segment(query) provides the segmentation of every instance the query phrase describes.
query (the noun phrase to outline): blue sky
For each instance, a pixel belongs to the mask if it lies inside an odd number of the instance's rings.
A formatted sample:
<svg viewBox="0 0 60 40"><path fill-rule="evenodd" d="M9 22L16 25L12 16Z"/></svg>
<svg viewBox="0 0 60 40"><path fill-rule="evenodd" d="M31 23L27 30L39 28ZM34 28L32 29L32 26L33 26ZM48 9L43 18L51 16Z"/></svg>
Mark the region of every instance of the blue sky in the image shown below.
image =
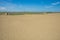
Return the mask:
<svg viewBox="0 0 60 40"><path fill-rule="evenodd" d="M0 0L0 11L4 11L13 12L60 12L60 0Z"/></svg>

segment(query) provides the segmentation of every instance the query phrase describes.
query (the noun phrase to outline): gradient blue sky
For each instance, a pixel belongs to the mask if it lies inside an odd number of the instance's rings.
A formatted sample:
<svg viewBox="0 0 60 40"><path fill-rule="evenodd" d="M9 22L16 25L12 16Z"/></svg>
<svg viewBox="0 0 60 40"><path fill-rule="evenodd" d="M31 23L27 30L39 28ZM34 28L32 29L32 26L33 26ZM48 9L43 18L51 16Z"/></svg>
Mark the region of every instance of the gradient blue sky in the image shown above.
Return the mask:
<svg viewBox="0 0 60 40"><path fill-rule="evenodd" d="M23 11L28 12L60 12L60 0L0 0L0 11L4 11L15 12L25 12Z"/></svg>

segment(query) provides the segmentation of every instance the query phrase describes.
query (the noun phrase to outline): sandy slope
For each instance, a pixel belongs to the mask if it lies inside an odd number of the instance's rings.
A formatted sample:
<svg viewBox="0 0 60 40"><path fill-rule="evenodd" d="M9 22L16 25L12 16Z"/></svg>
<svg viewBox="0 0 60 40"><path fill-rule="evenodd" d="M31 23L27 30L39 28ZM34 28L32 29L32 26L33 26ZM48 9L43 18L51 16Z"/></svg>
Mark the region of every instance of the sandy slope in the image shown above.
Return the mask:
<svg viewBox="0 0 60 40"><path fill-rule="evenodd" d="M0 40L60 40L60 14L49 14L39 15L35 14L37 15L17 15L11 16L13 15L3 16L5 15L0 16Z"/></svg>

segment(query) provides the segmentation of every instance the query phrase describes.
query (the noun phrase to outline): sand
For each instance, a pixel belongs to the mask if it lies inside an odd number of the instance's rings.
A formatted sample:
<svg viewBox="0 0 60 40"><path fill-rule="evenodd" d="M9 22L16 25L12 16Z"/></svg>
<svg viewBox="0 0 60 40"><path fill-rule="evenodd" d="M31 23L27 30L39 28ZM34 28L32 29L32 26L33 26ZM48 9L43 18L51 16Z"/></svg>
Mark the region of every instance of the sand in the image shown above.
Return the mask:
<svg viewBox="0 0 60 40"><path fill-rule="evenodd" d="M29 14L23 15L0 15L0 40L60 40L60 14L56 13L58 14L45 14L43 15L39 14L39 15L37 14L33 15L35 14L31 15L27 15Z"/></svg>

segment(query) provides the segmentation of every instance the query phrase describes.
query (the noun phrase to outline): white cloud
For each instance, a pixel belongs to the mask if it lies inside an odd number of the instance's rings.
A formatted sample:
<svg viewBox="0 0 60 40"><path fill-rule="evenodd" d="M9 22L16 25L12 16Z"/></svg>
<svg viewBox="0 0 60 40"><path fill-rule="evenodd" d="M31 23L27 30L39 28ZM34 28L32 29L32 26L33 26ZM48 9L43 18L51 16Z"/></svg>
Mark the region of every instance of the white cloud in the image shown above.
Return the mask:
<svg viewBox="0 0 60 40"><path fill-rule="evenodd" d="M56 5L60 4L60 2L54 2L56 3L52 3L52 5Z"/></svg>
<svg viewBox="0 0 60 40"><path fill-rule="evenodd" d="M52 6L45 6L45 8L50 8L54 6Z"/></svg>
<svg viewBox="0 0 60 40"><path fill-rule="evenodd" d="M0 10L6 10L6 8L4 7L0 7Z"/></svg>
<svg viewBox="0 0 60 40"><path fill-rule="evenodd" d="M45 6L45 8L50 8L55 6L59 4L60 4L60 2L54 2L56 3L51 3L51 5L49 6Z"/></svg>
<svg viewBox="0 0 60 40"><path fill-rule="evenodd" d="M19 5L9 2L4 1L0 3L0 5L4 5L4 7L0 7L0 11L13 11L18 9L19 8L20 9L24 6L21 4L17 4Z"/></svg>
<svg viewBox="0 0 60 40"><path fill-rule="evenodd" d="M13 11L22 11L25 10L21 8L25 7L21 4L16 4L9 1L2 1L4 2L0 2L0 11L8 11L6 12ZM11 0L11 1L12 1L13 0Z"/></svg>

